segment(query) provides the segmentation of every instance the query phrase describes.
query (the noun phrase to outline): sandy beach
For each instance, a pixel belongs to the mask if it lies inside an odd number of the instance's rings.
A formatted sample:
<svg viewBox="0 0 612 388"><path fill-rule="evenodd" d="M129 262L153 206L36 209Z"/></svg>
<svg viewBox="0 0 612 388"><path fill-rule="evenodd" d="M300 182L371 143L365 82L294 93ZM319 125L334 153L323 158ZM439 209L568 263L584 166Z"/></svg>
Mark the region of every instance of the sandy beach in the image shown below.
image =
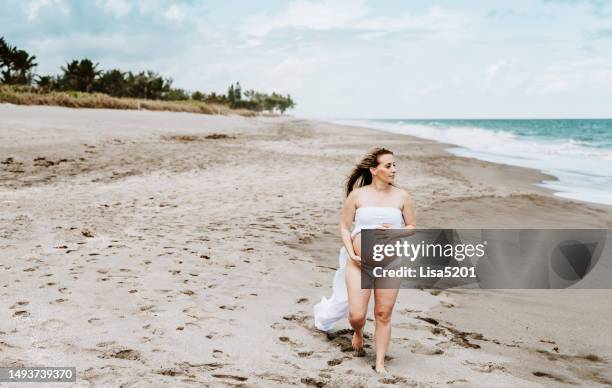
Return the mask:
<svg viewBox="0 0 612 388"><path fill-rule="evenodd" d="M383 385L414 386L612 386L611 290L401 290L394 312L387 376L374 374L373 314L366 324L366 357L353 357L348 322L342 322L335 334L326 335L313 327L312 307L324 295L328 297L341 243L338 227L343 181L355 161L371 146L385 146L395 152L399 186L407 189L416 201L418 228L612 228L612 207L563 199L533 183L552 178L537 171L457 157L443 151L448 145L404 135L293 118L214 116L183 113L0 105L0 366L76 366L78 385L139 386L165 385L358 387Z"/></svg>

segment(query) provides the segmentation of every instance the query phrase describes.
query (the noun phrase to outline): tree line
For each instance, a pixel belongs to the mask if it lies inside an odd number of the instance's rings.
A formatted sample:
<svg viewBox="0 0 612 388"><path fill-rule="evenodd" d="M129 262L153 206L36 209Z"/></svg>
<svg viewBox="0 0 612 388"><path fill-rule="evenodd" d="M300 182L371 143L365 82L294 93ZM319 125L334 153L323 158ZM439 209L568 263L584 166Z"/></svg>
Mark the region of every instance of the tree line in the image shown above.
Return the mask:
<svg viewBox="0 0 612 388"><path fill-rule="evenodd" d="M120 98L124 97L157 100L176 101L186 101L190 100L227 105L235 109L246 109L256 111L278 111L282 113L294 107L295 103L290 95L283 95L276 93L268 94L250 90L243 91L239 82L230 85L226 94L208 93L197 91L191 93L183 89L171 87L173 82L171 78L166 78L151 70L137 72L123 71L119 69L101 70L98 64L87 58L67 62L61 69L61 73L57 75L38 75L34 71L37 66L36 57L23 50L9 44L0 36L0 84L33 86L43 93L55 91L71 91L87 93L101 93Z"/></svg>

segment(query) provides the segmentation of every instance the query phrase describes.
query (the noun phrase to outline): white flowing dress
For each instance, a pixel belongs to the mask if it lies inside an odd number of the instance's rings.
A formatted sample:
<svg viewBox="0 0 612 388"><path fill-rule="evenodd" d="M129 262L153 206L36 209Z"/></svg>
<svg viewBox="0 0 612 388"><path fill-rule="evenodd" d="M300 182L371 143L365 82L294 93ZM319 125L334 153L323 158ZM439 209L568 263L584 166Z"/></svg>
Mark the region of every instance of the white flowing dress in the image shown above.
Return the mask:
<svg viewBox="0 0 612 388"><path fill-rule="evenodd" d="M348 317L348 299L345 278L345 269L347 260L350 259L346 249L344 246L340 249L339 258L339 266L334 275L333 282L333 290L330 298L322 297L321 301L314 306L314 318L315 326L320 330L328 332L334 329L335 323L341 319ZM354 225L351 235L351 240L364 229L374 229L385 223L392 224L394 228L400 228L403 224L403 218L401 210L395 207L364 206L356 209Z"/></svg>

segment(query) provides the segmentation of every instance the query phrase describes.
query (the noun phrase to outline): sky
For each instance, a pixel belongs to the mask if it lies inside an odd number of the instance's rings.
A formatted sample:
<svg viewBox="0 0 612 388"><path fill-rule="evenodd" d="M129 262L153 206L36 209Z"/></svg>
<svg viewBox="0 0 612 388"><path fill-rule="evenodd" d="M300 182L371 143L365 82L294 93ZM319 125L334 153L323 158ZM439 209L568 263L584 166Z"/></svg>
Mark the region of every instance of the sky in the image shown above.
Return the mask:
<svg viewBox="0 0 612 388"><path fill-rule="evenodd" d="M0 0L0 37L37 56L36 74L57 74L68 60L87 57L99 63L101 69L117 68L136 71L150 69L173 79L173 85L190 91L225 92L230 83L239 81L244 89L290 94L298 105L289 114L301 117L331 119L354 118L612 118L612 0L450 0L446 1L354 0L169 1L157 0Z"/></svg>

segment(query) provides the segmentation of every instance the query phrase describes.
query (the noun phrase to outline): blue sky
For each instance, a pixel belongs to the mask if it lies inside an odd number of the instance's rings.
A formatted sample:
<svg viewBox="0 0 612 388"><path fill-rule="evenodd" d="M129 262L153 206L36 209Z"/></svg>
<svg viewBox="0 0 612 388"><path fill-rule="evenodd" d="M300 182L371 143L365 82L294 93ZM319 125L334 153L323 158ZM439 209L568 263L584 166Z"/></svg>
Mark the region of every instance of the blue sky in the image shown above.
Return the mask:
<svg viewBox="0 0 612 388"><path fill-rule="evenodd" d="M300 0L235 1L92 0L88 1L52 0L0 0L0 36L37 56L39 74L55 74L68 59L90 57L104 69L118 67L125 70L151 69L172 78L175 86L191 90L224 92L231 82L240 81L244 88L290 93L299 104L292 113L298 116L328 118L453 118L612 117L612 0L425 1Z"/></svg>

